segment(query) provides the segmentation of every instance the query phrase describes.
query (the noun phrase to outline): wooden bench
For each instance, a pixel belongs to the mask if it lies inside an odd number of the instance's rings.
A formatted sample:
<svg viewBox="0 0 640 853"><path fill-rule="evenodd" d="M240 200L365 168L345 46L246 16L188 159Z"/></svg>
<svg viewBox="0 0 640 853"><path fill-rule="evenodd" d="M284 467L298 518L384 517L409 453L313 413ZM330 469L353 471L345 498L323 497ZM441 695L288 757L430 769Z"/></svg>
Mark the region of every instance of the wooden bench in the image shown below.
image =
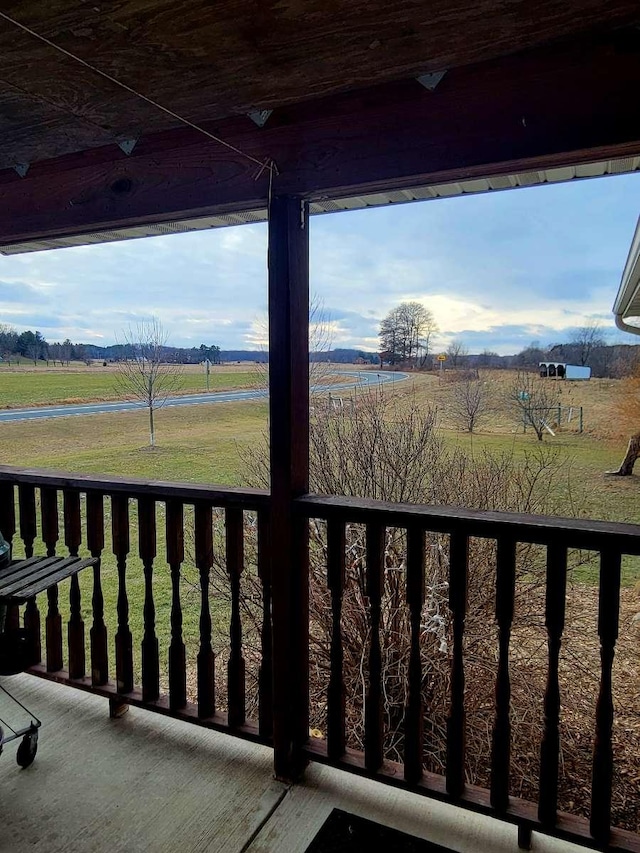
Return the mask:
<svg viewBox="0 0 640 853"><path fill-rule="evenodd" d="M55 584L98 562L97 557L81 558L77 556L63 557L55 556L51 557L33 557L22 560L15 560L4 570L0 572L0 604L21 604L40 593L45 591Z"/></svg>
<svg viewBox="0 0 640 853"><path fill-rule="evenodd" d="M40 630L40 617L36 604L36 595L47 591L49 598L49 613L47 617L47 665L52 671L62 669L62 636L61 619L57 606L57 584L67 578L72 577L70 635L70 669L77 669L79 674L84 675L84 630L80 613L80 593L76 576L80 570L98 564L96 557L82 558L75 556L40 556L13 561L7 566L0 570L0 629L2 641L0 670L6 675L20 671L41 661ZM24 629L20 629L19 606L25 603L26 607L24 618ZM72 623L74 623L74 639L72 644Z"/></svg>

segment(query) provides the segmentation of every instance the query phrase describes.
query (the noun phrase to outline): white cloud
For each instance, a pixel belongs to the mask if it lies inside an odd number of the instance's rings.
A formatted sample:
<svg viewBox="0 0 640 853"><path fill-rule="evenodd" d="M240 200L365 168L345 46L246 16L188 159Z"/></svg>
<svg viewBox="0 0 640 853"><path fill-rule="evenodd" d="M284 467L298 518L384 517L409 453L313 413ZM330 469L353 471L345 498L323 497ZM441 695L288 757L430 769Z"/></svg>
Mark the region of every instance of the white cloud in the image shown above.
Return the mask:
<svg viewBox="0 0 640 853"><path fill-rule="evenodd" d="M377 349L378 321L403 299L418 299L433 311L441 330L435 345L442 346L467 332L474 345L503 351L533 339L560 339L564 331L598 317L612 326L610 309L637 215L638 175L596 181L433 202L313 218L310 230L311 286L328 308L332 345ZM266 347L267 255L267 227L258 224L198 233L0 258L0 322L41 330L50 341L65 338L108 343L128 325L156 314L176 344L218 343L224 348Z"/></svg>

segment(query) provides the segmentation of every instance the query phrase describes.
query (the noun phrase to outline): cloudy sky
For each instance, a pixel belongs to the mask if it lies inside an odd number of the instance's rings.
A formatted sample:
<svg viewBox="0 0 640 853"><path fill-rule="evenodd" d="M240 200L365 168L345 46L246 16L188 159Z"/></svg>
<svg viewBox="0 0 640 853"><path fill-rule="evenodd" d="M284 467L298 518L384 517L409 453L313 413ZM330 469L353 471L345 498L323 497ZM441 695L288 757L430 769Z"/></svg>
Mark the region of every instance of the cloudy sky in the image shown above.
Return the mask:
<svg viewBox="0 0 640 853"><path fill-rule="evenodd" d="M440 328L435 345L442 349L455 337L476 353L486 348L512 354L535 341L545 345L568 339L574 329L594 320L601 322L611 340L634 340L614 331L611 309L640 208L640 174L411 204L382 209L314 217L311 226L311 284L331 322L333 345L377 349L379 320L401 300L420 300L433 312ZM250 226L0 258L0 321L18 329L40 330L49 342L69 338L76 342L109 344L121 337L124 328L152 315L160 318L173 345L219 344L222 348L257 348L264 342L266 299L266 225Z"/></svg>

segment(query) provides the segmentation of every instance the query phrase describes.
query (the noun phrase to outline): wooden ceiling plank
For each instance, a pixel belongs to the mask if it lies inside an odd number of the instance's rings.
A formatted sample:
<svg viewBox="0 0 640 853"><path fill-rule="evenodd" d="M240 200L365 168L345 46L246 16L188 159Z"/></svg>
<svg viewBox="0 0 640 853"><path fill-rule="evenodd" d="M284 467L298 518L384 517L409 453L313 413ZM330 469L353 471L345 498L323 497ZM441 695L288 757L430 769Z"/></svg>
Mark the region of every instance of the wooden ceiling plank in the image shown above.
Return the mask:
<svg viewBox="0 0 640 853"><path fill-rule="evenodd" d="M387 89L344 96L339 106L317 104L315 118L302 107L300 121L291 107L288 122L259 130L247 119L228 123L226 139L259 159L274 157L280 170L273 190L304 195L311 199L367 194L430 183L450 184L464 179L558 167L640 154L640 119L635 96L640 87L640 66L636 54L619 50L614 40L537 51L451 72L435 93L428 93L417 84L401 98L390 97ZM267 176L255 181L255 165L186 129L141 139L130 158L114 157L111 147L90 155L63 158L62 169L55 161L33 165L24 181L11 172L0 173L0 243L154 222L264 207L268 188ZM350 97L352 111L345 110Z"/></svg>
<svg viewBox="0 0 640 853"><path fill-rule="evenodd" d="M405 78L419 73L483 61L533 45L640 20L637 0L546 0L516 0L507 6L500 0L479 0L473 5L464 0L396 0L392 5L384 0L252 0L115 0L111 4L82 0L16 0L3 4L2 10L94 65L193 121L213 120L262 108L287 107L297 103ZM119 136L133 136L172 127L177 124L143 102L4 22L0 26L0 76L27 92ZM42 157L59 152L59 141L49 152L47 127L42 130ZM92 144L102 144L100 134Z"/></svg>
<svg viewBox="0 0 640 853"><path fill-rule="evenodd" d="M85 120L70 116L46 103L23 93L3 81L0 81L0 137L2 141L2 165L18 162L30 163L41 158L42 152L42 134L47 133L47 151L56 152L53 156L66 153L71 145L78 146L106 145L113 140L112 134L100 130Z"/></svg>
<svg viewBox="0 0 640 853"><path fill-rule="evenodd" d="M93 124L96 128L96 137L93 145L102 144L105 130L113 137L176 125L174 121L168 122L164 115L134 96L120 89L94 72L0 20L0 78L6 87L11 87L60 111ZM44 131L41 135L41 147L44 153L47 149L47 135ZM75 150L82 150L77 144Z"/></svg>

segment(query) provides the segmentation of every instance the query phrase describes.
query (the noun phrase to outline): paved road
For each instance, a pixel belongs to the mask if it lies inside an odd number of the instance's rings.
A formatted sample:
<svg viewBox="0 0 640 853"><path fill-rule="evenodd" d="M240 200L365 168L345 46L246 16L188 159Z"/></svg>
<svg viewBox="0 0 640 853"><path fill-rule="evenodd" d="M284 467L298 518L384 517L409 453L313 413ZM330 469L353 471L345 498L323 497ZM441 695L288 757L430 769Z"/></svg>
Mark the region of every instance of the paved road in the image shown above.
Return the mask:
<svg viewBox="0 0 640 853"><path fill-rule="evenodd" d="M38 407L29 409L0 410L0 422L33 420L62 417L79 416L118 412L145 408L144 404L136 401L113 401L106 403L95 403ZM185 406L251 400L266 396L264 391L254 389L186 395L169 398L164 404L165 407ZM402 381L408 378L407 374L398 372L344 371L344 375L353 378L350 382L323 384L315 388L316 392L346 391L359 387Z"/></svg>

